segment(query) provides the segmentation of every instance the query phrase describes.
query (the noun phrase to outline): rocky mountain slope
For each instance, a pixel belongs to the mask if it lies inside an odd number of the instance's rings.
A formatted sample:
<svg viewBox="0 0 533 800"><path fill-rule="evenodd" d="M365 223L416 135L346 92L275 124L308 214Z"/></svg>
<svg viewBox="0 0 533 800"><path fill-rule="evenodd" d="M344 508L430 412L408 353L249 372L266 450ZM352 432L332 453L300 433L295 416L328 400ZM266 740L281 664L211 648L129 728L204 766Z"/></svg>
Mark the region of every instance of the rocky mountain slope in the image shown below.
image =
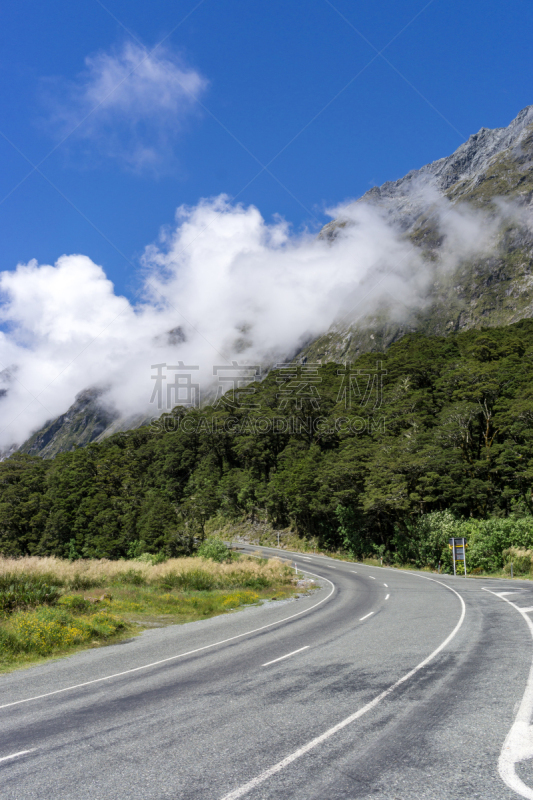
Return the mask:
<svg viewBox="0 0 533 800"><path fill-rule="evenodd" d="M357 201L373 208L422 254L428 264L438 260L444 241L439 219L439 200L461 210L462 205L497 213L497 197L512 202L517 211L515 220L502 223L490 255L462 261L453 271L439 273L427 292L426 301L406 313L400 323L385 303L371 315L365 315L356 320L348 316L306 347L299 355L311 361L350 361L363 352L382 351L406 333L416 330L428 334L442 335L463 329L504 325L533 315L533 225L519 220L533 219L533 105L522 110L508 127L493 130L482 128L452 154L411 172L401 179L372 189ZM100 393L90 389L81 393L68 411L36 433L20 448L23 452L51 457L57 453L98 440L117 431L135 427L147 421L140 418L121 419L99 404ZM334 240L351 224L349 217L342 217L323 227L319 237Z"/></svg>
<svg viewBox="0 0 533 800"><path fill-rule="evenodd" d="M100 402L102 392L96 389L87 389L78 395L74 403L67 411L56 419L49 422L41 429L32 435L18 450L31 455L41 455L45 457L52 457L61 452L70 450L77 446L82 446L98 439L100 435L110 428L117 419L118 415L102 406Z"/></svg>
<svg viewBox="0 0 533 800"><path fill-rule="evenodd" d="M69 451L77 447L100 441L116 432L133 429L149 422L151 418L140 415L133 416L126 419L121 418L119 414L101 403L104 391L92 388L80 393L66 413L49 422L41 429L35 433L19 448L19 452L51 458L61 452Z"/></svg>
<svg viewBox="0 0 533 800"><path fill-rule="evenodd" d="M372 189L357 201L375 209L431 261L437 260L444 241L438 219L439 199L460 210L463 205L497 214L499 197L516 209L516 218L500 226L497 239L489 255L461 262L454 271L440 274L428 291L425 304L406 314L401 323L394 321L386 304L376 313L333 325L329 331L308 346L303 353L309 360L351 360L361 352L382 350L406 333L416 330L427 334L442 335L462 329L508 324L533 315L533 127L533 105L523 109L508 127L492 130L484 128L472 136L451 155L409 173L401 179ZM340 217L324 227L320 235L333 240L351 221ZM428 201L428 187L434 196Z"/></svg>

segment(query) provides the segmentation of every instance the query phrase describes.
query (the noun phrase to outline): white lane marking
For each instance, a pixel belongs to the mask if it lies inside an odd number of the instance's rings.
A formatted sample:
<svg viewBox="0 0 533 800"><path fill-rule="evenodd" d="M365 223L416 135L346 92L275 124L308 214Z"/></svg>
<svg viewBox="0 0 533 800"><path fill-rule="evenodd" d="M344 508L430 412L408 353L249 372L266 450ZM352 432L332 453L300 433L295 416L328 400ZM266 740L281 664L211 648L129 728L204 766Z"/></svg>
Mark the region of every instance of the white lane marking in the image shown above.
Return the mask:
<svg viewBox="0 0 533 800"><path fill-rule="evenodd" d="M0 762L3 762L17 758L29 753L34 752L36 748L32 748L32 749L20 751L16 753L4 757L0 757Z"/></svg>
<svg viewBox="0 0 533 800"><path fill-rule="evenodd" d="M513 591L495 592L488 589L486 590L488 591L492 591L490 592L502 598L506 595L510 595L517 594L521 593L521 591Z"/></svg>
<svg viewBox="0 0 533 800"><path fill-rule="evenodd" d="M456 594L461 603L462 609L459 621L446 639L425 659L405 675L367 704L357 711L303 746L276 764L263 772L242 786L225 795L221 800L237 800L255 788L273 775L279 772L299 758L325 741L372 709L393 692L396 688L404 683L434 659L453 639L461 627L465 618L466 608L462 597L454 589L440 581L422 576L416 576L437 583Z"/></svg>
<svg viewBox="0 0 533 800"><path fill-rule="evenodd" d="M330 593L324 598L312 606L275 622L270 623L260 627L193 650L163 659L107 676L60 689L40 695L0 705L0 710L6 708L55 695L61 693L137 672L194 654L204 651L209 649L269 628L300 616L316 608L329 599L335 591L335 585L328 579L322 576L306 571L306 574L313 575L329 583L332 587Z"/></svg>
<svg viewBox="0 0 533 800"><path fill-rule="evenodd" d="M520 611L526 613L532 612L533 611L533 607L528 607L526 608L519 608Z"/></svg>
<svg viewBox="0 0 533 800"><path fill-rule="evenodd" d="M308 557L301 556L302 559L304 560L311 561L312 559Z"/></svg>
<svg viewBox="0 0 533 800"><path fill-rule="evenodd" d="M330 569L336 569L338 568L330 565L328 565Z"/></svg>
<svg viewBox="0 0 533 800"><path fill-rule="evenodd" d="M385 598L385 600L388 600L390 596L390 594L387 594Z"/></svg>
<svg viewBox="0 0 533 800"><path fill-rule="evenodd" d="M261 665L261 666L265 667L285 659L306 649L309 649L310 646L305 646L301 648L290 653Z"/></svg>
<svg viewBox="0 0 533 800"><path fill-rule="evenodd" d="M374 613L375 612L370 612L370 613L366 615L362 618L361 617L359 621L362 621L366 619Z"/></svg>
<svg viewBox="0 0 533 800"><path fill-rule="evenodd" d="M533 727L530 723L531 716L533 711L533 662L532 662L523 697L513 724L504 742L498 762L498 771L505 784L522 797L533 800L533 789L525 784L516 773L516 763L533 758ZM523 610L501 595L509 593L498 593L485 588L482 589L500 598L518 611L526 621L533 637L533 623Z"/></svg>
<svg viewBox="0 0 533 800"><path fill-rule="evenodd" d="M371 576L368 576L369 578L375 580L375 577Z"/></svg>
<svg viewBox="0 0 533 800"><path fill-rule="evenodd" d="M350 571L354 574L357 574L357 571L352 571L354 570Z"/></svg>
<svg viewBox="0 0 533 800"><path fill-rule="evenodd" d="M388 588L388 586L385 582L383 585L387 588Z"/></svg>

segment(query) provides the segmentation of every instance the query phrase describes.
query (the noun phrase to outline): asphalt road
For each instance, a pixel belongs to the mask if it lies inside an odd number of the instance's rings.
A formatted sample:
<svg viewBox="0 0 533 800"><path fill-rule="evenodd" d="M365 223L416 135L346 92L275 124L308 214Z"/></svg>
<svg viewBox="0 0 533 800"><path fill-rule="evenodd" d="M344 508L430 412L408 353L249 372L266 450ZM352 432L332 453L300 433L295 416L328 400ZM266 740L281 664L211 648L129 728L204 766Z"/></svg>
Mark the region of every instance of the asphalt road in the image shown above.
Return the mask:
<svg viewBox="0 0 533 800"><path fill-rule="evenodd" d="M151 630L130 641L0 677L0 796L5 800L146 800L157 799L341 800L438 800L533 797L533 738L530 723L533 704L532 650L533 585L529 582L451 578L350 564L317 556L285 554L302 569L321 577L322 588L307 597L184 625Z"/></svg>

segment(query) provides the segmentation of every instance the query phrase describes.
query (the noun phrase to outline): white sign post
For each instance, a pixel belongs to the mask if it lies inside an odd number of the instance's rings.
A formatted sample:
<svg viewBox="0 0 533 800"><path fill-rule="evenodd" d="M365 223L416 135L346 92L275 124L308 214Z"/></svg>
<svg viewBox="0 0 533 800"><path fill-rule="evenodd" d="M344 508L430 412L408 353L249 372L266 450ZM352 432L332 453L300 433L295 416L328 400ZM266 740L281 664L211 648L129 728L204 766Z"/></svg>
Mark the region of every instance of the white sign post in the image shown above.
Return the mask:
<svg viewBox="0 0 533 800"><path fill-rule="evenodd" d="M463 561L464 567L464 575L467 576L466 565L466 555L467 539L463 537L461 538L453 538L449 539L449 546L452 551L453 558L454 576L456 576L456 561Z"/></svg>

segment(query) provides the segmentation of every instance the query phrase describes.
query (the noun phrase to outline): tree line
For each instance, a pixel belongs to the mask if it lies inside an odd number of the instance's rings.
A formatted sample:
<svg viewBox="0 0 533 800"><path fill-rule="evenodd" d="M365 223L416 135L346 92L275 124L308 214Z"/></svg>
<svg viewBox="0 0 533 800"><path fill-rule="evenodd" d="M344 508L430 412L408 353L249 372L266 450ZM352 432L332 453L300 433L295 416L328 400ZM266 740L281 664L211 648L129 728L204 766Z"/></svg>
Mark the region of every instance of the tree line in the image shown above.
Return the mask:
<svg viewBox="0 0 533 800"><path fill-rule="evenodd" d="M279 528L291 526L301 537L315 537L323 547L348 550L357 556L378 553L393 561L434 565L447 559L447 533L468 529L479 566L501 566L502 551L510 546L533 547L533 320L524 320L508 327L466 331L446 337L406 336L382 354L363 354L351 364L298 365L271 371L253 391L235 391L203 409L177 407L150 425L47 459L15 453L0 464L0 552L7 556L44 555L115 558L147 552L176 555L193 551L210 520L266 519Z"/></svg>

